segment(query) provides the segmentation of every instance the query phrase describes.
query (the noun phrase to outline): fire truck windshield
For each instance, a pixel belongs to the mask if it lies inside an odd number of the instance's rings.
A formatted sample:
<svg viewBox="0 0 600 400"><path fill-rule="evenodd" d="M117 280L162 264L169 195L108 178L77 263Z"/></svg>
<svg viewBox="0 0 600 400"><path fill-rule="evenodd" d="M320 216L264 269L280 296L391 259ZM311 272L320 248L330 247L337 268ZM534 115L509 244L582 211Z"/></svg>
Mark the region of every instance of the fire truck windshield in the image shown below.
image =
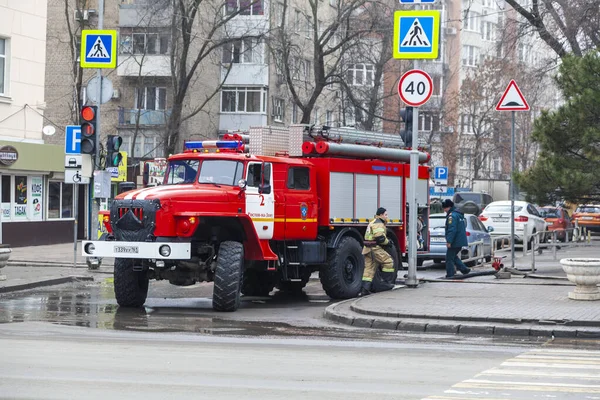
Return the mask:
<svg viewBox="0 0 600 400"><path fill-rule="evenodd" d="M178 160L169 162L168 168L167 168L165 184L188 184L193 183L197 175L198 170L199 162L198 160Z"/></svg>
<svg viewBox="0 0 600 400"><path fill-rule="evenodd" d="M237 186L239 181L242 177L244 167L242 162L226 160L206 160L202 162L198 183L220 184L224 185Z"/></svg>

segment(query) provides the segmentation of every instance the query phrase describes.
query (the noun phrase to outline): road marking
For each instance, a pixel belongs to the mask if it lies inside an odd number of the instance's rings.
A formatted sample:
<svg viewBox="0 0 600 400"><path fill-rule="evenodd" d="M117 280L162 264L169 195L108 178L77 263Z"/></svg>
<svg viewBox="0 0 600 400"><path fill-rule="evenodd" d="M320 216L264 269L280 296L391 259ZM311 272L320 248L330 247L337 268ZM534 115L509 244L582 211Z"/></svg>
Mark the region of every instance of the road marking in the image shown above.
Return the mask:
<svg viewBox="0 0 600 400"><path fill-rule="evenodd" d="M518 398L537 396L530 392L545 392L545 397L557 397L557 393L591 394L595 396L585 396L590 399L600 399L596 394L600 394L600 351L589 350L547 349L535 349L516 356L501 363L501 365L476 374L474 378L464 380L454 385L442 395L432 395L424 400L496 400L500 398L507 399L507 396Z"/></svg>
<svg viewBox="0 0 600 400"><path fill-rule="evenodd" d="M544 377L565 378L575 378L585 380L591 379L596 380L600 380L600 374L573 373L569 372L545 372L539 371L517 370L512 369L508 370L496 368L491 369L476 375L476 377L483 376L493 376L497 375L510 376L519 376L523 377L528 376Z"/></svg>
<svg viewBox="0 0 600 400"><path fill-rule="evenodd" d="M524 362L506 362L502 364L503 366L518 367L531 367L554 368L577 369L581 369L583 364L554 363L532 362L528 363ZM585 369L600 369L600 365L585 365Z"/></svg>

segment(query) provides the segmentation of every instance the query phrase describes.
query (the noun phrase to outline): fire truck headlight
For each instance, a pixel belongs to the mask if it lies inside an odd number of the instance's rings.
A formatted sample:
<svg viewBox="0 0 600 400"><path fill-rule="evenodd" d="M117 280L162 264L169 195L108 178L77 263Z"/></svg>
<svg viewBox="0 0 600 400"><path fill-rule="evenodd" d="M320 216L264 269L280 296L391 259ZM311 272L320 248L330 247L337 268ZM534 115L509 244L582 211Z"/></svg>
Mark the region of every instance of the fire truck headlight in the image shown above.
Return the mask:
<svg viewBox="0 0 600 400"><path fill-rule="evenodd" d="M246 188L247 184L247 181L245 179L241 179L238 181L238 185L242 190Z"/></svg>
<svg viewBox="0 0 600 400"><path fill-rule="evenodd" d="M159 251L159 252L163 257L167 257L171 254L171 250L170 246L166 245L162 245L164 246L160 246Z"/></svg>
<svg viewBox="0 0 600 400"><path fill-rule="evenodd" d="M95 247L93 243L90 243L86 244L84 249L87 254L93 254L95 250Z"/></svg>

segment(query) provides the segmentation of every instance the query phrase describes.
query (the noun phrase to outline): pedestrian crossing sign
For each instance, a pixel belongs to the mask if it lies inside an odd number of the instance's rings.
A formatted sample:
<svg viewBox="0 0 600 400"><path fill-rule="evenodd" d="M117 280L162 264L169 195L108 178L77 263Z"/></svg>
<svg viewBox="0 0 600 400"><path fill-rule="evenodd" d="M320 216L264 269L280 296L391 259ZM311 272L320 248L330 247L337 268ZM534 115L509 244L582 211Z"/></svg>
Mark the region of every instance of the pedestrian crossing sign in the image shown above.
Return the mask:
<svg viewBox="0 0 600 400"><path fill-rule="evenodd" d="M427 10L411 11L399 10L394 12L394 26L393 57L397 59L437 59L439 54L440 10Z"/></svg>
<svg viewBox="0 0 600 400"><path fill-rule="evenodd" d="M116 68L116 62L117 34L115 30L83 30L82 35L80 59L80 66L83 68Z"/></svg>

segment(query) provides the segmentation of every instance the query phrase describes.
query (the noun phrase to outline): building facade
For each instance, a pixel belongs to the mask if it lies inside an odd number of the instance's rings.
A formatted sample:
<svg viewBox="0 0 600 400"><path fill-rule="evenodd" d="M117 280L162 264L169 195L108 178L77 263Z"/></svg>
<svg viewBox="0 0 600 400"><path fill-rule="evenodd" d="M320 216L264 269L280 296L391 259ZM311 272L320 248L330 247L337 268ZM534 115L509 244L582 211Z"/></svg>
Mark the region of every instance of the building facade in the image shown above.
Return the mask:
<svg viewBox="0 0 600 400"><path fill-rule="evenodd" d="M48 140L55 130L45 117L44 83L46 63L46 26L47 14L46 1L36 0L27 0L19 2L10 2L0 6L0 158L2 226L2 242L15 246L21 246L56 243L72 240L73 236L76 195L74 185L64 183L64 147L50 144Z"/></svg>

